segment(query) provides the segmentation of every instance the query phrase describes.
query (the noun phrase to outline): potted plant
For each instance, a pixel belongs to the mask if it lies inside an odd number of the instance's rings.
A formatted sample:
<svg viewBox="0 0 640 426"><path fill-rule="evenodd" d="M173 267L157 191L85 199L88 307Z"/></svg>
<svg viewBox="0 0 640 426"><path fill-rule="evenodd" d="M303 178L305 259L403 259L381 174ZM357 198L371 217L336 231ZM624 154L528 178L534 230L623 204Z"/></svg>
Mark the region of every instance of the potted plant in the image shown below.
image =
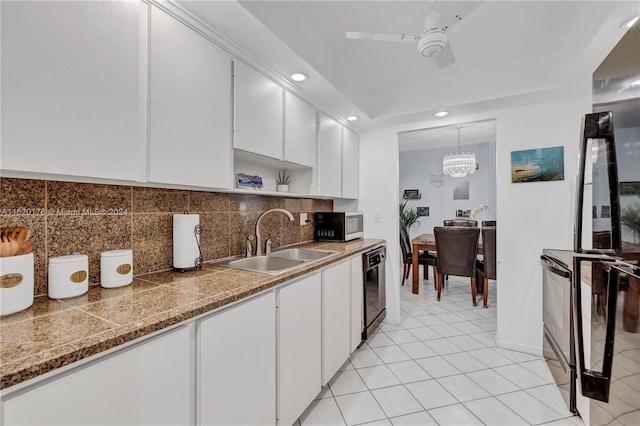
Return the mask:
<svg viewBox="0 0 640 426"><path fill-rule="evenodd" d="M417 209L413 208L407 207L407 200L403 201L405 202L400 203L399 208L399 214L401 219L405 225L408 231L413 224L417 222L419 223Z"/></svg>
<svg viewBox="0 0 640 426"><path fill-rule="evenodd" d="M633 232L634 243L638 243L638 239L640 236L640 203L636 202L633 206L629 206L621 209L621 213L620 217L621 224L629 228Z"/></svg>
<svg viewBox="0 0 640 426"><path fill-rule="evenodd" d="M282 172L278 172L278 175L276 180L275 180L277 187L277 191L280 192L289 192L290 176L285 168Z"/></svg>

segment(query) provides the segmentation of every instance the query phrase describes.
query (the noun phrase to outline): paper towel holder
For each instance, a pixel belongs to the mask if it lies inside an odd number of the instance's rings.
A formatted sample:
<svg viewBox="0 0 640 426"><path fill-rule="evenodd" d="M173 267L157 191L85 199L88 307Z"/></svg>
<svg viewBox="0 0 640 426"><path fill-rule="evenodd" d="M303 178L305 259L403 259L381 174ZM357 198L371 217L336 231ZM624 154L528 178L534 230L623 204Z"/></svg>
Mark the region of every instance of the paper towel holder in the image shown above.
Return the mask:
<svg viewBox="0 0 640 426"><path fill-rule="evenodd" d="M198 255L193 262L193 266L187 267L180 267L172 266L173 270L178 272L185 273L183 272L199 269L201 269L203 265L203 258L201 248L201 244L200 240L203 227L198 223L193 228L194 236L198 251ZM185 210L184 214L189 214L189 212ZM175 240L175 233L174 238Z"/></svg>

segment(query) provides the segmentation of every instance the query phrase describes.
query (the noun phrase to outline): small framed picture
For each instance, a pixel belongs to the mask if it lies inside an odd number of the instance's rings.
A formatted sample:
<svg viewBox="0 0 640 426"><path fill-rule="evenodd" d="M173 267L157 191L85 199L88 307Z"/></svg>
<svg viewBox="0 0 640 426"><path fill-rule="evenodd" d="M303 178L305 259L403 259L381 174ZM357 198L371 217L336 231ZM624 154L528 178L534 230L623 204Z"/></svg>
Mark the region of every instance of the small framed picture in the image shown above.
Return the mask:
<svg viewBox="0 0 640 426"><path fill-rule="evenodd" d="M263 184L262 177L256 175L256 176L247 175L242 173L237 173L237 180L238 188L243 188L247 189L260 190L263 188Z"/></svg>
<svg viewBox="0 0 640 426"><path fill-rule="evenodd" d="M429 215L429 207L417 207L417 215L420 217L428 217Z"/></svg>
<svg viewBox="0 0 640 426"><path fill-rule="evenodd" d="M622 195L640 195L640 182L620 182L619 185L619 194Z"/></svg>
<svg viewBox="0 0 640 426"><path fill-rule="evenodd" d="M600 217L603 218L610 218L610 206L606 205L602 205L601 208L601 213Z"/></svg>
<svg viewBox="0 0 640 426"><path fill-rule="evenodd" d="M409 190L404 190L403 198L406 199L419 199L422 197L421 196L418 189L407 189Z"/></svg>

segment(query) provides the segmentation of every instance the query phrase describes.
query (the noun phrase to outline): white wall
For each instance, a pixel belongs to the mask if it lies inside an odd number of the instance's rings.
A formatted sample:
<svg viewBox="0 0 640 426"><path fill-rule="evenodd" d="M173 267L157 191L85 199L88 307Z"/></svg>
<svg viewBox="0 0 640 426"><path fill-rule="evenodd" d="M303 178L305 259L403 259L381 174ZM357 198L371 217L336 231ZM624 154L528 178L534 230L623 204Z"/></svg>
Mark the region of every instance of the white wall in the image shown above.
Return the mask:
<svg viewBox="0 0 640 426"><path fill-rule="evenodd" d="M460 151L475 153L479 167L475 173L464 178L454 178L443 175L443 184L438 187L431 184L431 175L442 175L442 159L444 155L452 152L452 147L446 147L400 152L399 161L399 202L403 202L402 198L404 189L418 189L421 194L421 200L407 200L407 207L429 207L429 217L420 217L419 222L413 225L410 230L411 238L423 233L433 233L433 226L442 226L444 219L453 219L457 209L472 209L482 204L489 206L489 210L480 212L477 216L477 221L496 219L495 147L495 142L461 146ZM453 200L453 194L454 190L458 184L465 181L469 183L469 200Z"/></svg>
<svg viewBox="0 0 640 426"><path fill-rule="evenodd" d="M360 135L360 162L359 166L360 178L358 209L364 212L364 233L366 238L381 238L387 240L386 279L387 320L394 323L400 323L399 280L402 270L400 262L398 212L398 179L399 149L397 132L392 129L384 129L377 131L367 132Z"/></svg>
<svg viewBox="0 0 640 426"><path fill-rule="evenodd" d="M591 100L587 89L584 96L573 99L502 111L497 114L497 200L500 223L497 236L498 282L498 327L496 339L498 345L535 353L540 353L542 341L542 276L539 258L543 248L572 249L575 181L577 169L577 155L582 116L591 111ZM523 183L511 183L510 168L510 152L516 150L554 146L564 146L565 181Z"/></svg>

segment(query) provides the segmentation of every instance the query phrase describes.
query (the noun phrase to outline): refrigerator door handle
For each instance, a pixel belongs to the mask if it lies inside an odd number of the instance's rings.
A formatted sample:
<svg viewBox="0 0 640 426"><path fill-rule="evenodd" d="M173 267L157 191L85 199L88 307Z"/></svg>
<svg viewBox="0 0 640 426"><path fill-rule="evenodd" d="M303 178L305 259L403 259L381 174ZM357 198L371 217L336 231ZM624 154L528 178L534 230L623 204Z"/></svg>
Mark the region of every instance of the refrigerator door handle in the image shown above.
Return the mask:
<svg viewBox="0 0 640 426"><path fill-rule="evenodd" d="M615 333L616 309L618 295L619 271L614 268L610 268L607 299L606 330L602 371L597 371L586 368L585 361L584 333L582 321L581 284L580 264L584 259L574 257L574 272L572 282L574 298L573 302L576 315L573 316L575 333L577 374L580 380L581 392L583 396L600 401L608 402L611 379Z"/></svg>
<svg viewBox="0 0 640 426"><path fill-rule="evenodd" d="M563 268L556 264L544 255L541 256L542 265L543 267L556 275L569 279L571 276L571 272Z"/></svg>

